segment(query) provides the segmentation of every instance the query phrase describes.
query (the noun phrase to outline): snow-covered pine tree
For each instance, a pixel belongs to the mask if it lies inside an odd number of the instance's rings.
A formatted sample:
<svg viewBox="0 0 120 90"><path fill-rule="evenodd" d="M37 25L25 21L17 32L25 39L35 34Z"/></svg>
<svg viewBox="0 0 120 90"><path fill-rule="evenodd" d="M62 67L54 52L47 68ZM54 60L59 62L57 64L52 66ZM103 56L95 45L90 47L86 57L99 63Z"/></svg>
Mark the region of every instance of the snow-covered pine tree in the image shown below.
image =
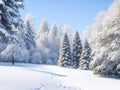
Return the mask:
<svg viewBox="0 0 120 90"><path fill-rule="evenodd" d="M24 42L25 42L26 48L29 50L30 54L30 58L29 62L31 63L33 59L32 56L32 55L35 51L36 46L35 37L35 32L34 34L35 28L34 18L30 13L28 14L27 14L24 22L25 26L25 33L24 31L25 35Z"/></svg>
<svg viewBox="0 0 120 90"><path fill-rule="evenodd" d="M89 68L90 59L91 49L87 40L88 39L86 39L83 46L83 49L80 61L80 69L84 70L88 70Z"/></svg>
<svg viewBox="0 0 120 90"><path fill-rule="evenodd" d="M0 43L7 44L3 46L6 46L1 48L0 49L2 50L1 53L1 58L3 57L5 58L0 60L3 61L8 61L12 60L10 58L14 56L16 62L17 61L23 61L28 60L29 56L29 52L26 49L24 42L24 37L22 36L26 36L24 34L24 26L23 21L20 16L19 9L22 8L23 8L23 0L1 0L0 3ZM14 55L12 54L14 51ZM26 56L28 58L25 58ZM24 56L25 54L25 57Z"/></svg>
<svg viewBox="0 0 120 90"><path fill-rule="evenodd" d="M54 23L51 28L50 32L48 36L49 46L50 53L48 57L50 60L51 58L52 64L53 64L57 65L58 61L59 54L60 42L60 38L58 32L58 25L55 23Z"/></svg>
<svg viewBox="0 0 120 90"><path fill-rule="evenodd" d="M37 36L37 42L40 46L41 45L45 47L48 47L47 43L48 41L48 37L49 29L47 20L44 18L41 23L40 28L40 30Z"/></svg>
<svg viewBox="0 0 120 90"><path fill-rule="evenodd" d="M37 47L38 47L40 52L41 52L41 57L42 55L41 59L42 58L44 64L47 63L49 63L48 57L49 55L49 43L48 39L49 29L47 20L44 18L41 23L40 27L40 31L39 32L36 39Z"/></svg>
<svg viewBox="0 0 120 90"><path fill-rule="evenodd" d="M40 31L38 35L38 37L41 37L42 34L48 34L49 30L48 23L46 19L44 17L43 19L40 26Z"/></svg>
<svg viewBox="0 0 120 90"><path fill-rule="evenodd" d="M73 39L72 45L72 49L73 63L73 68L78 68L79 67L79 63L82 51L82 45L79 35L78 31L76 31L76 32Z"/></svg>
<svg viewBox="0 0 120 90"><path fill-rule="evenodd" d="M57 36L58 32L58 28L56 23L54 23L51 28L50 34L53 38Z"/></svg>
<svg viewBox="0 0 120 90"><path fill-rule="evenodd" d="M58 63L59 66L64 67L68 67L68 68L72 66L72 64L71 51L69 41L67 34L65 32L65 35L64 35L62 43L60 49L60 53Z"/></svg>
<svg viewBox="0 0 120 90"><path fill-rule="evenodd" d="M13 28L16 27L14 28L18 28L22 27L23 24L21 23L23 23L20 17L19 8L22 8L23 6L22 2L24 1L22 0L1 0L0 3L0 29L1 27L0 32L1 41L6 42L11 41L9 39L13 40L11 39L15 37L10 36L16 33Z"/></svg>
<svg viewBox="0 0 120 90"><path fill-rule="evenodd" d="M31 14L27 14L26 17L25 22L24 20L25 28L25 36L26 36L25 40L26 46L28 50L32 49L36 47L35 38L35 32L34 34L35 26L34 19L32 15Z"/></svg>

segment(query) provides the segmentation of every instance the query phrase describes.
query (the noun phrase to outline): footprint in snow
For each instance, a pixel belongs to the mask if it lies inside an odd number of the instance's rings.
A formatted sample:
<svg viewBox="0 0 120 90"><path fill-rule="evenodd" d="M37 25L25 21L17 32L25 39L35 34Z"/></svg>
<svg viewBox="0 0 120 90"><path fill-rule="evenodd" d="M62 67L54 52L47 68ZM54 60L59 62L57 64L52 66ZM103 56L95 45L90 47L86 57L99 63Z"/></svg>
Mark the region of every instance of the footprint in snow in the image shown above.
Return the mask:
<svg viewBox="0 0 120 90"><path fill-rule="evenodd" d="M45 86L41 84L40 87L33 89L36 90L43 90Z"/></svg>

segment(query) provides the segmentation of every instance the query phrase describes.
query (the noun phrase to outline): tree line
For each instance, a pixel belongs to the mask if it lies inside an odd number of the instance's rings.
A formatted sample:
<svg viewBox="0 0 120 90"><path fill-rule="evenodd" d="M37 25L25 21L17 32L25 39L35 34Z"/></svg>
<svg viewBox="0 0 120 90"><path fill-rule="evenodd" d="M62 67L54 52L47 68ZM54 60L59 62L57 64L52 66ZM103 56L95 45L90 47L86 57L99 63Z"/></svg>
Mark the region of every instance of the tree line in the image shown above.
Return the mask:
<svg viewBox="0 0 120 90"><path fill-rule="evenodd" d="M72 46L71 47L69 41L69 40L72 41L71 35L73 34L69 33L70 29L70 28L66 26L62 27L59 25L55 23L51 26L51 29L49 29L49 26L47 20L44 18L41 23L39 32L37 33L35 33L36 30L34 18L31 14L27 14L25 20L23 21L20 16L19 9L24 7L23 2L23 0L8 0L6 1L2 0L0 4L1 8L0 9L1 10L0 17L0 61L8 62L12 62L14 65L14 62L34 63L41 64L52 64L57 65L57 64L64 67L69 67L78 68L79 66L81 54L82 54L83 58L83 62L81 59L81 65L85 66L83 64L88 62L90 61L85 61L88 57L83 54L82 53L82 44L78 32L75 34ZM83 68L88 68L88 65L87 65ZM86 44L88 44L87 42L86 40Z"/></svg>
<svg viewBox="0 0 120 90"><path fill-rule="evenodd" d="M66 33L64 35L60 49L60 53L58 63L59 66L70 68L75 68L75 69L79 68L83 70L87 70L89 69L89 65L91 58L90 59L91 55L91 49L89 44L87 40L86 39L83 46L78 33L76 30L76 32L73 39L72 44L72 51L71 53L71 49L68 37Z"/></svg>
<svg viewBox="0 0 120 90"><path fill-rule="evenodd" d="M79 34L76 30L76 32L74 36L70 33L71 28L67 26L63 27L55 23L49 28L48 21L44 18L41 23L39 32L37 33L35 32L36 30L34 18L31 14L27 14L25 19L24 21L22 20L20 15L19 10L20 9L24 7L23 0L1 0L0 3L0 61L3 62L12 62L14 65L14 62L34 63L41 64L49 64L58 65L62 67L73 68L78 69L76 68L83 69L88 69L93 70L94 74L105 75L120 75L120 2L119 0L115 0L107 11L100 12L97 17L96 21L93 25L88 27L85 34L84 35L82 40L80 39Z"/></svg>

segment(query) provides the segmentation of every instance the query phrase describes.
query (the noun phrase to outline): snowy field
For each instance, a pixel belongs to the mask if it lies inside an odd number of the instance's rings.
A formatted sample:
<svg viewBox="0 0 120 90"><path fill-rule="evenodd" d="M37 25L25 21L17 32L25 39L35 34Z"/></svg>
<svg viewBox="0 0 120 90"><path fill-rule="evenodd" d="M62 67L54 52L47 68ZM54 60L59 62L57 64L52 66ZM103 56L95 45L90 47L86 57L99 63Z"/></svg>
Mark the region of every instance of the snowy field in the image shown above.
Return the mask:
<svg viewBox="0 0 120 90"><path fill-rule="evenodd" d="M87 71L70 69L61 68L57 66L49 65L42 65L24 64L18 64L18 63L13 66L9 63L0 63L0 73L1 71L0 78L0 90L120 90L120 79L106 78L104 78L93 75L91 71Z"/></svg>

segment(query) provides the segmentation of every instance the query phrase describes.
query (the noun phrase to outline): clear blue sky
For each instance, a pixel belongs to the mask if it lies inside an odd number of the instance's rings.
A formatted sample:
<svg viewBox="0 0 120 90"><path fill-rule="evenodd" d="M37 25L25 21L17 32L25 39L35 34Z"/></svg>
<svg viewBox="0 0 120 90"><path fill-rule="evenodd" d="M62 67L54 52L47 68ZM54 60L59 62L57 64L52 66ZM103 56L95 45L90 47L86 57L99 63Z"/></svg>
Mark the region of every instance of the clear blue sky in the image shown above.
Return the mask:
<svg viewBox="0 0 120 90"><path fill-rule="evenodd" d="M66 24L71 26L73 30L78 29L81 34L85 29L85 27L91 25L95 22L95 18L99 12L104 10L106 11L110 5L111 5L114 0L24 0L24 4L25 4L24 10L20 10L20 11L22 15L23 20L27 13L31 13L34 16L37 29L39 29L41 21L44 17L46 18L49 24L49 26L54 22L55 22L62 25Z"/></svg>

